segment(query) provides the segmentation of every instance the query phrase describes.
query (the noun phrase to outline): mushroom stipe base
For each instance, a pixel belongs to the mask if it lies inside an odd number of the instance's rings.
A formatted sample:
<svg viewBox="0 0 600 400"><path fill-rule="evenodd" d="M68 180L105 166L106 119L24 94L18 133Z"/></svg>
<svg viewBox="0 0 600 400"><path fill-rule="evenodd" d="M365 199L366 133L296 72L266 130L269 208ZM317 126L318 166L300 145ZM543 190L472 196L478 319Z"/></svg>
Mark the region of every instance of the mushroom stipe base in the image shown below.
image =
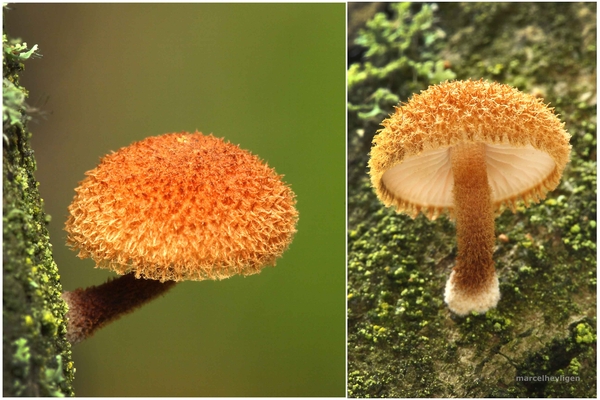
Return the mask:
<svg viewBox="0 0 600 400"><path fill-rule="evenodd" d="M62 296L69 308L67 315L68 323L67 338L72 345L76 344L93 335L95 331L126 314L135 310L144 304L165 293L170 289L175 286L176 282L172 281L161 282L147 279L136 279L134 273L129 273L118 278L112 279L101 285L89 287L85 289L77 289L71 292L65 292Z"/></svg>

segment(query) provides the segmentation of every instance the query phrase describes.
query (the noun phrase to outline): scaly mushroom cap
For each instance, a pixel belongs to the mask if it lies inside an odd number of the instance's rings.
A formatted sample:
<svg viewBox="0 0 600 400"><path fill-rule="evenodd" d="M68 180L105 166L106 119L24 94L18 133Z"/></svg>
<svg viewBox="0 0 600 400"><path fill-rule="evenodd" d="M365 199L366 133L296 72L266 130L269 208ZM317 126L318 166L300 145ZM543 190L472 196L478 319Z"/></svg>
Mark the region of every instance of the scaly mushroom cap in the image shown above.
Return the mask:
<svg viewBox="0 0 600 400"><path fill-rule="evenodd" d="M79 258L91 257L99 267L111 269L120 274L134 272L137 277L166 281L221 279L237 274L247 275L257 273L265 266L273 265L291 243L298 217L295 207L295 195L274 171L254 155L220 139L197 132L193 134L182 132L147 138L104 157L98 167L86 173L69 208L70 215L67 221L68 243L79 250Z"/></svg>
<svg viewBox="0 0 600 400"><path fill-rule="evenodd" d="M461 143L484 143L487 162L487 173L492 192L492 201L496 209L506 205L514 210L517 201L522 200L527 204L544 198L546 192L554 189L558 184L570 154L569 135L552 110L539 99L506 85L480 80L447 82L433 86L413 97L382 123L384 127L375 138L369 163L371 180L379 198L388 206L395 205L398 211L408 213L414 218L421 211L431 219L446 211L453 213L453 182L450 153L452 146Z"/></svg>

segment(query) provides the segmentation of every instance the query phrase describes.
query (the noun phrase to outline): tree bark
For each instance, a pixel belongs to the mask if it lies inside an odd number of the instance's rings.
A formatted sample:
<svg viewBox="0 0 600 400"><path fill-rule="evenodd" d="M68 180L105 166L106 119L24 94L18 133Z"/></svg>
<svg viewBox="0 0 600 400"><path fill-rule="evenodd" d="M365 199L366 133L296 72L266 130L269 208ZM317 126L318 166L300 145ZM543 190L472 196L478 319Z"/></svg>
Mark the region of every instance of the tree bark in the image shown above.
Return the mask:
<svg viewBox="0 0 600 400"><path fill-rule="evenodd" d="M35 54L18 42L8 41L5 34L3 38L4 55L3 74L4 113L3 118L3 396L73 396L72 382L74 370L69 343L66 339L65 304L61 297L62 290L57 267L53 260L51 246L46 225L51 219L43 210L43 204L34 175L36 164L29 141L31 134L27 128L27 107L24 101L27 92L19 83L19 72L23 70L23 62Z"/></svg>

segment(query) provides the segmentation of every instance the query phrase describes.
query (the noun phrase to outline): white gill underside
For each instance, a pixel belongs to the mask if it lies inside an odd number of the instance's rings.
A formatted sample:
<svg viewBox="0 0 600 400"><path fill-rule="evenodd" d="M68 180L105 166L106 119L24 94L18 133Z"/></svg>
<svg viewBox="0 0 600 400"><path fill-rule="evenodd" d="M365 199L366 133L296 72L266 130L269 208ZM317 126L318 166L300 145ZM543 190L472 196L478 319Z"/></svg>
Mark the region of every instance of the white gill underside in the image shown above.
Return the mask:
<svg viewBox="0 0 600 400"><path fill-rule="evenodd" d="M385 172L382 179L387 189L399 197L412 203L428 206L439 207L451 207L453 203L453 197L452 193L454 181L451 166L451 147L425 151L420 154L406 158L402 163L395 166ZM494 202L506 200L526 191L541 182L553 171L555 164L551 157L546 153L535 149L529 145L517 148L501 144L486 144L487 173L492 192L492 198Z"/></svg>

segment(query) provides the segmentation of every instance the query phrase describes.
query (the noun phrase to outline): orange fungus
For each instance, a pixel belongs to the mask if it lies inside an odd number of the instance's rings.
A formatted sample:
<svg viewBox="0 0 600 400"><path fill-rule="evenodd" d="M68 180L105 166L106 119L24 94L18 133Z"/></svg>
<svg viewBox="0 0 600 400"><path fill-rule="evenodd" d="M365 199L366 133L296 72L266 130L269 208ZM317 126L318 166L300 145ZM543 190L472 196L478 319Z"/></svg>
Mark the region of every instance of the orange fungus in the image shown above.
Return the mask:
<svg viewBox="0 0 600 400"><path fill-rule="evenodd" d="M369 163L371 180L378 196L384 204L415 217L421 212L431 219L447 211L456 221L458 252L457 261L446 287L445 300L451 310L461 316L473 312L484 312L497 305L500 298L499 281L494 267L493 256L495 241L494 217L496 212L507 205L515 211L517 202L521 200L527 205L545 198L547 192L557 187L570 154L569 135L560 119L541 100L509 86L493 82L467 80L441 83L430 87L396 109L395 113L382 122L383 127L375 138Z"/></svg>
<svg viewBox="0 0 600 400"><path fill-rule="evenodd" d="M111 269L120 274L132 272L136 277L163 281L222 279L237 274L247 275L258 273L264 266L273 265L287 248L293 237L298 216L295 206L295 195L274 170L250 153L211 135L182 132L147 138L104 157L96 168L90 171L77 189L66 225L68 243L79 250L79 258L93 258L98 267Z"/></svg>

